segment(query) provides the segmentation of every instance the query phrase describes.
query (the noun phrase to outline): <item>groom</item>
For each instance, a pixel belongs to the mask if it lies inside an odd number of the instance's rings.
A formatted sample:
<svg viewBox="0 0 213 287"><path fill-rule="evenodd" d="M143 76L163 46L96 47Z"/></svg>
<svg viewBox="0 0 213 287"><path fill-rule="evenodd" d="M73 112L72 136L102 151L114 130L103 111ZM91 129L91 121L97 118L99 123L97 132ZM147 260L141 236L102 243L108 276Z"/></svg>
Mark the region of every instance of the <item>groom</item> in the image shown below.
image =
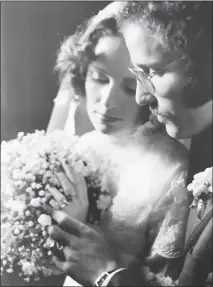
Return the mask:
<svg viewBox="0 0 213 287"><path fill-rule="evenodd" d="M188 183L192 181L193 175L212 165L212 106L211 99L212 95L211 84L212 57L211 36L209 32L208 13L212 12L211 3L188 2L184 5L180 2L154 2L140 2L121 4L121 12L117 17L121 25L123 34L135 68L131 70L137 78L136 102L141 105L149 105L152 111L165 126L169 135L175 138L192 138L190 151ZM58 228L51 227L49 233L55 240L62 240L66 243L65 251L68 258L64 261L55 258L57 265L79 282L86 285L107 286L147 286L151 283L142 276L137 266L131 266L125 271L121 266L117 266L111 255L111 250L100 233L60 212L53 214L54 218L59 224ZM206 218L206 214L211 216L212 206L210 203L201 221L192 210L188 224L186 253L181 260L174 261L174 266L169 266L171 275L178 271L174 277L178 280L179 286L204 286L208 275L212 270L211 252L212 248L212 236L211 217ZM162 27L151 32L146 28L150 25L154 28ZM196 235L194 241L190 239L194 230ZM184 50L180 43L185 43ZM188 251L188 245L192 248ZM177 26L179 30L175 30Z"/></svg>
<svg viewBox="0 0 213 287"><path fill-rule="evenodd" d="M165 126L168 134L175 138L192 138L190 150L188 177L188 184L192 181L194 175L212 166L212 36L211 32L212 10L212 3L191 2L187 3L158 3L145 1L135 3L129 2L123 10L121 20L123 27L122 31L135 68L132 70L137 80L136 102L140 105L149 105L152 111ZM200 221L192 209L189 218L186 242L192 233L197 233L197 237L190 252L186 253L185 262L179 277L179 286L203 285L208 272L212 272L212 201L208 208L207 216ZM151 23L154 32L162 24L160 32L151 33L146 27ZM180 47L179 43L184 40L186 45ZM190 69L186 70L186 65L191 65ZM148 20L143 20L146 16L150 16ZM200 227L203 231L198 233ZM168 37L169 28L170 32Z"/></svg>

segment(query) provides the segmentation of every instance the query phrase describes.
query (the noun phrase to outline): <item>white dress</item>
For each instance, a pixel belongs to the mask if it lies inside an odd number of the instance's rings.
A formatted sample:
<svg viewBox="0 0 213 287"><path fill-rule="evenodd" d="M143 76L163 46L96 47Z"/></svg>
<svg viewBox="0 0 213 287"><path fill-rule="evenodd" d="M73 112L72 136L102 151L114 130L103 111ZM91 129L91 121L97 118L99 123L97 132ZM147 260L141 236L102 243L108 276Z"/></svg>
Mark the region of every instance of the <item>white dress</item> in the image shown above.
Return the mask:
<svg viewBox="0 0 213 287"><path fill-rule="evenodd" d="M63 115L63 113L67 113L65 122L64 126L64 130L68 135L72 135L76 134L80 136L87 132L91 131L93 129L86 112L85 104L85 100L83 98L80 103L77 103L73 98L68 91L69 90L62 89L64 90L60 90L54 102L55 102L55 106L59 109L60 109L60 113L59 114ZM67 276L64 282L63 286L82 286L77 282L71 278L72 277ZM189 146L187 146L188 142L182 141L182 145L183 143L189 150Z"/></svg>

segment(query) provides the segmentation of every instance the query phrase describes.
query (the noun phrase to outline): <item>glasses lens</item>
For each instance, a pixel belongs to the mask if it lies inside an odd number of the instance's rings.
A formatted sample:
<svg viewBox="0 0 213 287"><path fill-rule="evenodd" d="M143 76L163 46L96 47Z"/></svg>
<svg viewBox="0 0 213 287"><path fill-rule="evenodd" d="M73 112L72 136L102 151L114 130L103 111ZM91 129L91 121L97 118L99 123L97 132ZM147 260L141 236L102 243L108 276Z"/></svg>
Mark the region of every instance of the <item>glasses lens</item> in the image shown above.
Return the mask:
<svg viewBox="0 0 213 287"><path fill-rule="evenodd" d="M151 81L143 71L138 70L134 69L130 69L130 70L132 73L140 83L142 83L144 87L145 87L148 92L153 93L155 92L155 89Z"/></svg>

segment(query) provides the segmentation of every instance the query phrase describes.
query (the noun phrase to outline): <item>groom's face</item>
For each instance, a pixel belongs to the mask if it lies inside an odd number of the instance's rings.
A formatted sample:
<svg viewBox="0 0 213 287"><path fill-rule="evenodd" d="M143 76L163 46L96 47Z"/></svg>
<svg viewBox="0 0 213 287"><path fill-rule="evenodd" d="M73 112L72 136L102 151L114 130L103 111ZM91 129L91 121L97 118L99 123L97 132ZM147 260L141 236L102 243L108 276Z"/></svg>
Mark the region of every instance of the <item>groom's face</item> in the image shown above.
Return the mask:
<svg viewBox="0 0 213 287"><path fill-rule="evenodd" d="M189 116L188 109L185 107L183 99L183 92L184 88L188 82L188 78L185 72L185 60L176 52L167 50L161 43L161 39L156 35L151 34L147 29L136 23L126 23L123 28L123 33L127 46L129 50L132 62L135 68L143 70L148 77L154 72L154 76L150 78L151 84L146 78L144 82L144 73L136 72L137 81L136 98L136 102L140 105L150 105L153 112L156 114L159 121L165 124L166 129L169 135L176 138L181 137L185 121L187 121Z"/></svg>

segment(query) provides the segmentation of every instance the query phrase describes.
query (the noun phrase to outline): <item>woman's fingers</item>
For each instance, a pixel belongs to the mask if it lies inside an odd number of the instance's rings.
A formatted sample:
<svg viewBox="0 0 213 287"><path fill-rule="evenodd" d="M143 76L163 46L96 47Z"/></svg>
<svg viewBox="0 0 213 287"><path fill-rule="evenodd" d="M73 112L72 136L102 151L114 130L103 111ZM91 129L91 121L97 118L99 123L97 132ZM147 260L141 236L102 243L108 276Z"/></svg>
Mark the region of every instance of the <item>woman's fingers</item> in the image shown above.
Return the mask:
<svg viewBox="0 0 213 287"><path fill-rule="evenodd" d="M47 188L48 190L54 198L55 200L56 201L57 201L61 208L62 208L69 204L65 197L59 190L52 186L48 185Z"/></svg>
<svg viewBox="0 0 213 287"><path fill-rule="evenodd" d="M55 256L52 257L53 261L58 268L66 273L68 273L70 270L70 263L66 261L65 262L60 260Z"/></svg>
<svg viewBox="0 0 213 287"><path fill-rule="evenodd" d="M58 226L56 225L52 225L48 227L48 233L52 239L56 241L62 245L68 245L68 247L70 242L69 238L70 240L70 235L69 235L63 230Z"/></svg>
<svg viewBox="0 0 213 287"><path fill-rule="evenodd" d="M64 212L56 210L54 210L52 214L53 219L58 223L59 227L67 233L70 234L74 235L78 237L81 236L82 233L86 232L87 228L87 226L79 221L70 216Z"/></svg>
<svg viewBox="0 0 213 287"><path fill-rule="evenodd" d="M74 178L73 177L73 168L64 161L62 161L62 166L67 176L70 181L70 182L74 184L75 182Z"/></svg>
<svg viewBox="0 0 213 287"><path fill-rule="evenodd" d="M61 207L57 201L53 199L51 199L49 203L55 210L56 208L56 210L61 208Z"/></svg>
<svg viewBox="0 0 213 287"><path fill-rule="evenodd" d="M81 200L88 200L87 192L87 188L85 180L83 176L79 173L70 165L69 165L63 161L62 164L64 170L66 174L69 179L69 181L73 183L74 191L75 192L74 197Z"/></svg>
<svg viewBox="0 0 213 287"><path fill-rule="evenodd" d="M66 174L62 172L58 172L56 173L55 171L55 174L61 185L65 194L69 197L69 196L73 198L74 196L75 198L75 191L74 186L69 179L68 180L67 174Z"/></svg>
<svg viewBox="0 0 213 287"><path fill-rule="evenodd" d="M87 189L86 182L83 176L79 173L75 171L73 171L74 173L75 182L76 194L76 198L77 198L82 201L82 200L85 201L85 200L88 201Z"/></svg>

